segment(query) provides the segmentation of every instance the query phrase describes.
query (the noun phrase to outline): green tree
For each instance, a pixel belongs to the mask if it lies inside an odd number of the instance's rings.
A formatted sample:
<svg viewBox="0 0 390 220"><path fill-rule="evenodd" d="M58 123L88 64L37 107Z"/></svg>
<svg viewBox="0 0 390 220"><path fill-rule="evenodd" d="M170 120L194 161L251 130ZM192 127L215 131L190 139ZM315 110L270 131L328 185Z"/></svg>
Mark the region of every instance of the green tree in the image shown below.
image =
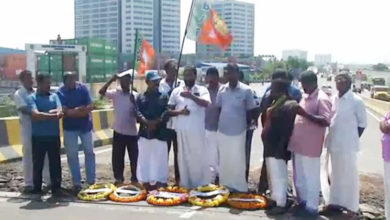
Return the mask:
<svg viewBox="0 0 390 220"><path fill-rule="evenodd" d="M373 70L378 71L388 71L389 69L386 65L382 63L377 63L379 64L373 65L372 69L373 67Z"/></svg>

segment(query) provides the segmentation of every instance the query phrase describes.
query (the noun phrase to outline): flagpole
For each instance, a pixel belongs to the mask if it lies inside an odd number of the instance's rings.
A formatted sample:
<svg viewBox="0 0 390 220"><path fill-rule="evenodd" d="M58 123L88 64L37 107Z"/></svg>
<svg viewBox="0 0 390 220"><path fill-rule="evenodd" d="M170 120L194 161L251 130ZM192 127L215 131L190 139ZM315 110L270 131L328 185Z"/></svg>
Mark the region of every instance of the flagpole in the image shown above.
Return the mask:
<svg viewBox="0 0 390 220"><path fill-rule="evenodd" d="M136 33L134 46L133 61L133 65L132 65L133 67L131 81L130 93L132 93L133 89L134 76L135 72L136 55L137 48L138 36L138 29L136 29Z"/></svg>
<svg viewBox="0 0 390 220"><path fill-rule="evenodd" d="M188 31L188 27L190 22L192 18L193 12L193 8L196 1L197 0L192 0L192 2L191 6L190 11L187 22L184 34L182 41L181 48L178 61L177 72L174 83L173 87L176 87L178 75L179 75L179 70L182 57L183 50L184 46L185 39Z"/></svg>

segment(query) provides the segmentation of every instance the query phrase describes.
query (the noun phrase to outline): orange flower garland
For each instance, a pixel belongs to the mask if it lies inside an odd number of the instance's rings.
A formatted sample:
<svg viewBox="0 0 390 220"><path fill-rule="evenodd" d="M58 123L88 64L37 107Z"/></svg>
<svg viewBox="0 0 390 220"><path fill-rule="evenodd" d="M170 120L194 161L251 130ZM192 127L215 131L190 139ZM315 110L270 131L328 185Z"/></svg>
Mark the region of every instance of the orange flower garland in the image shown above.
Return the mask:
<svg viewBox="0 0 390 220"><path fill-rule="evenodd" d="M137 202L145 199L147 195L147 192L145 188L141 186L138 186L130 184L131 185L126 185L119 187L109 196L110 200L117 202L129 203L133 202Z"/></svg>
<svg viewBox="0 0 390 220"><path fill-rule="evenodd" d="M268 204L266 198L260 195L254 194L236 193L232 193L234 194L231 194L227 202L231 207L238 209L253 210L258 209L262 209L266 208Z"/></svg>

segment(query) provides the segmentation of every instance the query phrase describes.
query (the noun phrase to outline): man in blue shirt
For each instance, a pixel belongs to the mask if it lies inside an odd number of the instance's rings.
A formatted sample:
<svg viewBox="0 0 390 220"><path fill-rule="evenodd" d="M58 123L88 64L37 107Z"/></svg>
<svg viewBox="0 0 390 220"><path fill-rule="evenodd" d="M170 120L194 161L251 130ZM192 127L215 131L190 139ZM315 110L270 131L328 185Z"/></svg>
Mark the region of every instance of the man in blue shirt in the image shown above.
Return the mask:
<svg viewBox="0 0 390 220"><path fill-rule="evenodd" d="M80 167L78 155L79 146L78 142L78 138L80 138L85 157L85 163L87 182L90 186L95 183L95 155L93 149L92 121L91 112L93 108L89 92L85 85L76 82L76 75L70 72L66 72L63 78L64 84L57 92L62 104L65 117L63 121L64 139L64 143L67 155L68 166L71 172L75 194L77 193L82 189Z"/></svg>
<svg viewBox="0 0 390 220"><path fill-rule="evenodd" d="M40 194L42 185L42 170L46 153L48 154L50 171L52 195L62 196L61 185L62 177L61 172L60 149L60 134L59 121L63 116L60 100L56 94L50 92L51 79L50 76L40 74L36 77L37 85L37 92L36 92L29 96L27 101L28 105L31 110L32 124L32 145L33 167L33 182L34 188L33 193Z"/></svg>

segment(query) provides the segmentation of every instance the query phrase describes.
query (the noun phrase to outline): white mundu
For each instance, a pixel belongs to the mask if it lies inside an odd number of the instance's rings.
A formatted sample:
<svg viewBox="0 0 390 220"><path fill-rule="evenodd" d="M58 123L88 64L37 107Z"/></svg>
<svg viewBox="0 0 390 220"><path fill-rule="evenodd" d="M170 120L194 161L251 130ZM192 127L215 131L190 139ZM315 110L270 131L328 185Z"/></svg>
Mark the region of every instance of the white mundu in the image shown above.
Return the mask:
<svg viewBox="0 0 390 220"><path fill-rule="evenodd" d="M178 152L178 158L180 177L180 185L189 188L191 188L210 183L210 172L208 162L207 148L205 138L205 107L200 106L190 99L183 97L179 94L187 89L184 85L173 90L168 105L173 106L177 109L183 109L186 107L190 112L189 116L181 115L174 118L173 123L173 129L177 132ZM204 100L210 102L210 96L207 88L195 84L191 89L192 94L193 94Z"/></svg>
<svg viewBox="0 0 390 220"><path fill-rule="evenodd" d="M22 139L23 151L23 170L25 186L33 187L33 166L32 149L32 145L31 116L18 111L20 122L20 130ZM22 87L16 91L14 95L14 101L16 105L17 109L23 108L28 106L26 101L28 96L35 91L29 91ZM43 170L43 176L44 182L49 186L51 182L50 180L49 167L48 156L46 153L45 160Z"/></svg>

